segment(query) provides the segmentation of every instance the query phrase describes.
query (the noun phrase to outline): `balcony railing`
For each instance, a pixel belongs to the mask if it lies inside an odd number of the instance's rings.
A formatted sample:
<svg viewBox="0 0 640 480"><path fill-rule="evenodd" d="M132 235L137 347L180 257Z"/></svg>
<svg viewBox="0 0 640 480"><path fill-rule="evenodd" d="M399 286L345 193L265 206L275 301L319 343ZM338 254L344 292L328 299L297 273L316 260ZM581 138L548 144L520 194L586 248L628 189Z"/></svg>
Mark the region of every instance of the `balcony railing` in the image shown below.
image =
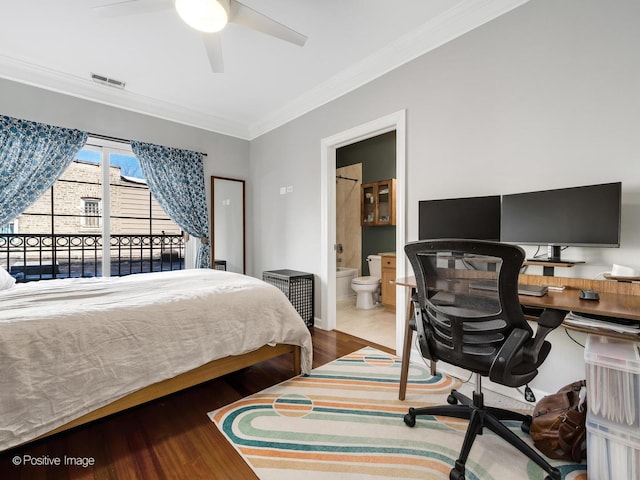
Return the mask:
<svg viewBox="0 0 640 480"><path fill-rule="evenodd" d="M102 276L102 235L82 234L0 234L0 263L20 282L58 278ZM110 270L112 276L122 276L137 273L176 270L184 269L184 240L182 235L162 235L127 234L127 235L110 235Z"/></svg>

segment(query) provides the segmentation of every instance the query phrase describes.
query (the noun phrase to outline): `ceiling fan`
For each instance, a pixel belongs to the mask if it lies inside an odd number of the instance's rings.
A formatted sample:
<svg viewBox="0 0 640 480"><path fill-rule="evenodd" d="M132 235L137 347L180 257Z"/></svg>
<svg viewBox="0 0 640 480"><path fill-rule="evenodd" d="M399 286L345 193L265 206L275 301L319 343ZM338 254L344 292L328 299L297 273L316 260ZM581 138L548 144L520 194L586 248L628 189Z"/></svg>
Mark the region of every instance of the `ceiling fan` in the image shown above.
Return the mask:
<svg viewBox="0 0 640 480"><path fill-rule="evenodd" d="M235 23L300 46L305 44L307 37L247 6L235 0L125 0L113 1L92 7L99 15L114 17L145 13L162 10L174 7L184 22L201 33L211 68L214 73L222 73L224 70L222 48L220 34L227 23Z"/></svg>

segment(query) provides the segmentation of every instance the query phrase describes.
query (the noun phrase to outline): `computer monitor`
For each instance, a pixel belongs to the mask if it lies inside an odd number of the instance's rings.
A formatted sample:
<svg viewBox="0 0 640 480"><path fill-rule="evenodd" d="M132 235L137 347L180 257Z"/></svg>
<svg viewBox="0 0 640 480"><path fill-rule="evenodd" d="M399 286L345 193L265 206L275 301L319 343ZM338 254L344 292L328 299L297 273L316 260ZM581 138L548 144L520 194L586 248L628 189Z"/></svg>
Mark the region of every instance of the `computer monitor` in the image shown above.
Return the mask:
<svg viewBox="0 0 640 480"><path fill-rule="evenodd" d="M526 245L548 245L548 262L561 262L560 253L562 246L620 247L621 182L610 183L515 194L502 195L501 241Z"/></svg>
<svg viewBox="0 0 640 480"><path fill-rule="evenodd" d="M454 238L461 238L499 241L500 237L500 195L490 196L427 200L419 201L419 239Z"/></svg>

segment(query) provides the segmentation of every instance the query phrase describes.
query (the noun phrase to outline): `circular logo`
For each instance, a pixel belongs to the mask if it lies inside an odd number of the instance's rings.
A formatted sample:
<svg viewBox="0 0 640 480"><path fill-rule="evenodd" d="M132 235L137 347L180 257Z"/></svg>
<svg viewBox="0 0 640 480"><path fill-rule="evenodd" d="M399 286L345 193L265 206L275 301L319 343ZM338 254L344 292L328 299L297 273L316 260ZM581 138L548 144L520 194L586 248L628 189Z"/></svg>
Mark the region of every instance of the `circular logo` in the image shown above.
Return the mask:
<svg viewBox="0 0 640 480"><path fill-rule="evenodd" d="M278 398L274 401L273 406L277 413L283 416L292 417L302 417L313 411L313 401L304 395L296 394L287 394Z"/></svg>
<svg viewBox="0 0 640 480"><path fill-rule="evenodd" d="M16 455L12 459L12 463L17 466L21 464L22 460L21 461L21 457Z"/></svg>

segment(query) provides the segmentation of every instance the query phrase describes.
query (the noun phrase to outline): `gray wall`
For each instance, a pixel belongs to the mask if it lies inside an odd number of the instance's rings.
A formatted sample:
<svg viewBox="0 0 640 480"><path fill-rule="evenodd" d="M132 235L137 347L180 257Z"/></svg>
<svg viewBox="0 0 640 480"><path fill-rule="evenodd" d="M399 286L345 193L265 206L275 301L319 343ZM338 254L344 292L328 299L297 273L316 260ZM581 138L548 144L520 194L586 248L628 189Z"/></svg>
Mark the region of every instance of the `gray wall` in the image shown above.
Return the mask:
<svg viewBox="0 0 640 480"><path fill-rule="evenodd" d="M636 28L640 12L640 2L629 0L610 2L602 0L533 0L507 14L251 142L251 177L256 183L253 200L255 239L254 271L288 267L320 274L320 140L402 109L407 110L407 240L417 240L418 201L424 199L499 194L614 181L623 181L622 243L620 249L570 248L564 257L588 262L581 266L560 271L556 275L592 277L617 263L640 267L640 113L640 29ZM551 358L536 381L541 389L552 391L584 374L581 349L558 331ZM293 196L278 196L280 184L295 185ZM317 298L317 317L326 317L326 299Z"/></svg>

